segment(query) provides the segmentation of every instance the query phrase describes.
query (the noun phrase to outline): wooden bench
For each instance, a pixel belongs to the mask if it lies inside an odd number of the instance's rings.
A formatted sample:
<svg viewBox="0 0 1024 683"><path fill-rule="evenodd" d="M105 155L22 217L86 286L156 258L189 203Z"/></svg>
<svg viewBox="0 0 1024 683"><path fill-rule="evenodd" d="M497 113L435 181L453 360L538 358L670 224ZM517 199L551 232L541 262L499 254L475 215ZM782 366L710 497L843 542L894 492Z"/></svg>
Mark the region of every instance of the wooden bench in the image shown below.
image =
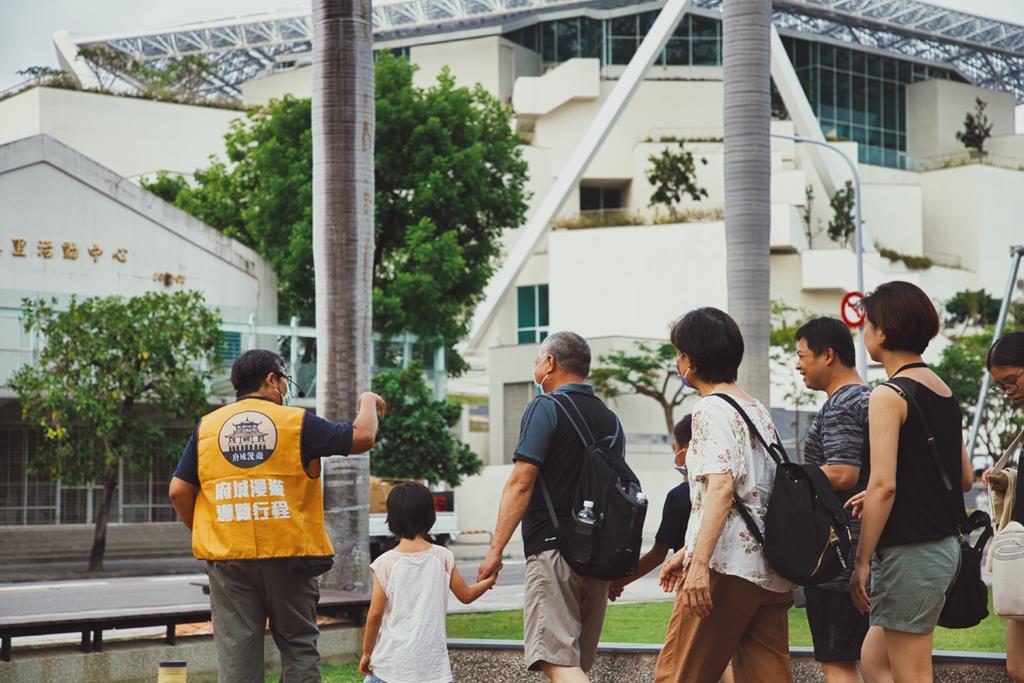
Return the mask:
<svg viewBox="0 0 1024 683"><path fill-rule="evenodd" d="M201 623L212 620L209 600L170 606L78 611L10 617L0 617L0 661L12 661L12 638L59 633L81 632L81 651L86 652L101 652L103 647L103 634L104 630L166 626L166 643L175 645L175 627L179 624ZM322 589L317 609L319 615L345 619L358 626L363 626L370 600L369 595L334 590Z"/></svg>

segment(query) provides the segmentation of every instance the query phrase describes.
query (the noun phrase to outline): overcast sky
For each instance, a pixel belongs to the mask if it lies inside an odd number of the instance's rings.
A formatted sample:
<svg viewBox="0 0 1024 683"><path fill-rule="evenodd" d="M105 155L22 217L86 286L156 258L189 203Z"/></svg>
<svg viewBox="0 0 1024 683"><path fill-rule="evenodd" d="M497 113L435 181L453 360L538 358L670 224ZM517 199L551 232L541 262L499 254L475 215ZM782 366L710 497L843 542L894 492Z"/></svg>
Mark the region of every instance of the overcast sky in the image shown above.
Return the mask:
<svg viewBox="0 0 1024 683"><path fill-rule="evenodd" d="M15 72L28 66L39 65L58 66L51 38L55 32L62 29L87 35L142 31L193 22L285 9L309 7L309 0L0 0L0 90L23 80ZM1024 24L1024 0L932 0L931 3L1017 23Z"/></svg>

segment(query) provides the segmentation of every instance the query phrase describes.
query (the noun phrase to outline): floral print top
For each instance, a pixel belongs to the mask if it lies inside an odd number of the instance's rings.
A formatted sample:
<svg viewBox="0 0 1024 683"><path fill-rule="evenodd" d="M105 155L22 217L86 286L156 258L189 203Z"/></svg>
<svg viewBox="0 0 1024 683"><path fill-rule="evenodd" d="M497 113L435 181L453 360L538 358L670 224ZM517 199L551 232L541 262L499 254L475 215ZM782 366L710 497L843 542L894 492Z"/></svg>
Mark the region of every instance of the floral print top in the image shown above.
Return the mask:
<svg viewBox="0 0 1024 683"><path fill-rule="evenodd" d="M691 490L692 508L686 535L686 553L684 566L688 566L700 531L707 488L707 475L731 472L734 491L762 531L776 471L776 465L759 441L749 433L745 422L732 406L720 397L706 396L697 402L692 412L692 436L686 460ZM763 551L734 506L730 510L709 564L710 568L719 573L740 577L770 591L785 592L794 588L794 584L782 578L770 568ZM777 432L769 412L759 401L749 402L734 396L766 440L777 440Z"/></svg>

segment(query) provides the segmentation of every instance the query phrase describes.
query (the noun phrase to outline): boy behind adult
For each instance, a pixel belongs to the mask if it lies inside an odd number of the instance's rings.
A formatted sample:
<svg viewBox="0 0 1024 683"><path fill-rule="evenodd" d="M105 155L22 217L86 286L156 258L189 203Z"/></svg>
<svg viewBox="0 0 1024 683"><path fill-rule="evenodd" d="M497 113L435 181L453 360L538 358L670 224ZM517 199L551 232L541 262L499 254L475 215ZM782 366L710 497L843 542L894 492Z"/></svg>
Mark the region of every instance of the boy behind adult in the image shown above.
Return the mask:
<svg viewBox="0 0 1024 683"><path fill-rule="evenodd" d="M550 680L559 683L577 683L589 681L586 674L593 662L607 607L609 582L577 575L558 552L558 532L551 521L538 478L542 479L550 496L560 528L568 526L584 450L581 440L554 401L559 401L569 411L579 410L597 440L615 434L617 419L585 382L590 370L591 352L584 338L570 332L556 332L545 339L534 363L534 381L539 391L551 396L534 398L524 413L519 441L513 455L514 467L502 493L496 528L489 552L479 568L478 582L500 571L502 553L521 520L527 569L524 593L524 653L528 669L542 671ZM620 430L618 441L610 446L612 452L624 453L625 439Z"/></svg>
<svg viewBox="0 0 1024 683"><path fill-rule="evenodd" d="M855 370L855 357L852 336L844 323L832 317L819 317L809 321L795 332L798 345L796 369L801 373L808 388L826 392L828 397L808 429L803 452L807 462L821 466L842 502L866 488L867 479L865 450L870 389ZM811 631L815 654L829 683L862 682L862 677L857 666L863 642L869 626L869 619L855 608L849 593L850 569L834 580L816 587L805 587L807 616ZM858 543L860 520L852 520L853 548Z"/></svg>

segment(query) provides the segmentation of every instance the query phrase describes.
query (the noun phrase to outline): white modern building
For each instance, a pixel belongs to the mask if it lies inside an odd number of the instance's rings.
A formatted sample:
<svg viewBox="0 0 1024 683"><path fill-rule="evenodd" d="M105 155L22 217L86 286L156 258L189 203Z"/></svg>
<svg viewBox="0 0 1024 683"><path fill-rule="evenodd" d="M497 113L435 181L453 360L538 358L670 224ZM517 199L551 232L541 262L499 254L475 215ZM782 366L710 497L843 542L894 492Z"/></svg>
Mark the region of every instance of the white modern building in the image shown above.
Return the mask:
<svg viewBox="0 0 1024 683"><path fill-rule="evenodd" d="M651 33L664 3L615 0L501 0L455 3L436 0L382 0L374 6L375 49L401 53L417 65L416 85L427 87L446 66L461 84L479 83L512 106L530 171L530 220L505 235L506 258L477 314L466 352L474 371L448 384L451 392L488 398L489 440L477 446L492 467L460 492L460 512L471 528L486 528L493 520L495 486L506 474L523 407L532 393L531 370L538 344L550 330L571 329L591 339L596 354L666 337L670 322L696 305L726 306L727 255L723 219L723 87L720 1L685 2L679 23ZM1024 137L1014 134L1014 106L1024 95L1024 28L914 1L777 0L771 69L776 92L773 134L831 141L855 163L862 183L866 289L893 278L919 283L939 304L962 289L983 289L1000 297L1006 282L1010 245L1024 241ZM131 177L166 170L187 174L220 150L220 138L238 112L78 92L34 89L0 102L0 141L40 132L54 137ZM86 88L96 83L96 72L76 53L80 46L103 45L156 65L194 53L217 59L204 88L209 98L257 106L283 94L311 95L310 17L300 12L244 17L143 33L91 37L60 33L54 39L64 67ZM838 315L841 297L857 287L854 251L829 239L824 229L832 219L830 198L851 176L839 155L778 138L773 142L771 207L764 224L771 236L771 298L816 313ZM630 453L656 501L668 487L664 417L651 399L629 395L615 400L631 442ZM650 206L649 158L682 141L697 160L697 178L708 197L676 207L675 219ZM978 98L985 102L993 130L984 159L971 157L954 136ZM793 373L776 367L772 404L787 409ZM640 80L631 81L648 35L663 39ZM929 257L931 267L911 271L897 256ZM634 90L617 112L613 107L623 88ZM112 111L125 125L108 125Z"/></svg>
<svg viewBox="0 0 1024 683"><path fill-rule="evenodd" d="M38 432L23 423L19 403L5 382L16 368L32 362L41 340L25 332L19 315L22 299L55 298L60 308L71 298L198 290L228 325L222 351L230 358L242 344L242 330L252 323L277 323L277 278L268 263L255 252L170 205L116 173L49 135L34 134L0 145L0 525L91 522L96 486L66 486L50 477L35 475L26 468L30 450L41 446ZM173 520L166 499L168 463L155 461L142 472L122 472L113 522ZM190 430L183 426L182 442Z"/></svg>

